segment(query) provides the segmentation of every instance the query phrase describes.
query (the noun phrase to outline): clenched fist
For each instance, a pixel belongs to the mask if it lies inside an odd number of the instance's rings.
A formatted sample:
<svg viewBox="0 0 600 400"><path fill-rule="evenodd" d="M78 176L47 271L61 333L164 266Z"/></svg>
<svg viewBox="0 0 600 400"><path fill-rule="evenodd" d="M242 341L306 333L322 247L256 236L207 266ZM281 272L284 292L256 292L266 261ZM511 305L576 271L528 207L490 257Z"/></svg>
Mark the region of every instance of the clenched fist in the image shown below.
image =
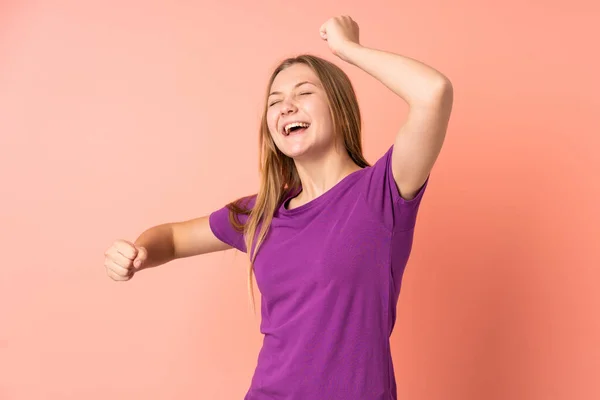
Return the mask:
<svg viewBox="0 0 600 400"><path fill-rule="evenodd" d="M134 244L124 240L117 240L105 251L105 260L104 264L106 269L107 275L115 281L127 281L131 279L137 270L140 270L147 258L147 250L143 247L137 247Z"/></svg>
<svg viewBox="0 0 600 400"><path fill-rule="evenodd" d="M350 46L360 46L359 37L359 26L350 16L340 16L331 18L321 25L319 33L322 39L326 41L331 51L340 58L344 59L344 49Z"/></svg>

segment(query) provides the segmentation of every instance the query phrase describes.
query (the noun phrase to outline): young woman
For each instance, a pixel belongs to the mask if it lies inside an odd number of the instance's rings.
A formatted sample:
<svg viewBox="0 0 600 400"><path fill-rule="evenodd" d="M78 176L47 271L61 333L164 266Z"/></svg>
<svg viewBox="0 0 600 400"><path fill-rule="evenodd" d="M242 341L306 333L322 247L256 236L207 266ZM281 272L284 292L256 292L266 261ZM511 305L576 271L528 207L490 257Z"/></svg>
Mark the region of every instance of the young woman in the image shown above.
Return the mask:
<svg viewBox="0 0 600 400"><path fill-rule="evenodd" d="M389 342L396 317L395 313L404 269L410 254L417 213L432 168L441 150L452 108L453 90L449 80L439 72L413 59L359 45L359 26L348 16L329 19L319 31L334 55L375 77L409 104L409 115L388 151L371 167L363 157L361 146L361 120L356 97L349 79L341 69L320 58L307 55L285 60L273 73L269 85L260 132L261 154L261 183L257 194L234 202L205 217L149 228L133 244L119 239L107 250L105 265L109 276L116 281L128 280L139 270L164 264L175 259L234 248L250 254L250 281L254 272L261 294L261 330L264 341L246 400L291 399L396 400L396 386Z"/></svg>

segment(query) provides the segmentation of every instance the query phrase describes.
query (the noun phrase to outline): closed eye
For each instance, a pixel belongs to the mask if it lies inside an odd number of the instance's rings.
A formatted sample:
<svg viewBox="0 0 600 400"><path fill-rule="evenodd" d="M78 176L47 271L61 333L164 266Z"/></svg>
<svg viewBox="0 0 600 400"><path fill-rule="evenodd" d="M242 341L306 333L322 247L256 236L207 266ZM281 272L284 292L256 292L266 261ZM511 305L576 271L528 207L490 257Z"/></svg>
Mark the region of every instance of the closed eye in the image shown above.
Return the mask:
<svg viewBox="0 0 600 400"><path fill-rule="evenodd" d="M269 108L270 107L280 102L282 100L277 100L275 101L274 101L268 104ZM299 95L309 95L314 93L312 92L303 92L299 93Z"/></svg>

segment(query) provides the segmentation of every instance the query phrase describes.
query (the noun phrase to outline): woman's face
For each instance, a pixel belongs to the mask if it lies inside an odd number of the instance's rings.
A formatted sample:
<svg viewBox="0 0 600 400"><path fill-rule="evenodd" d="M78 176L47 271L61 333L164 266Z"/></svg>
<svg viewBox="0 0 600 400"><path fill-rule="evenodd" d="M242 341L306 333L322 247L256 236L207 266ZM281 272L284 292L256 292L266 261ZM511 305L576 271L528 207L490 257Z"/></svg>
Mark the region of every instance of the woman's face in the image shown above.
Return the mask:
<svg viewBox="0 0 600 400"><path fill-rule="evenodd" d="M311 68L303 64L295 64L279 72L273 82L268 99L267 121L270 133L278 149L289 157L296 159L305 158L311 155L327 152L333 146L334 131L327 96L318 78Z"/></svg>

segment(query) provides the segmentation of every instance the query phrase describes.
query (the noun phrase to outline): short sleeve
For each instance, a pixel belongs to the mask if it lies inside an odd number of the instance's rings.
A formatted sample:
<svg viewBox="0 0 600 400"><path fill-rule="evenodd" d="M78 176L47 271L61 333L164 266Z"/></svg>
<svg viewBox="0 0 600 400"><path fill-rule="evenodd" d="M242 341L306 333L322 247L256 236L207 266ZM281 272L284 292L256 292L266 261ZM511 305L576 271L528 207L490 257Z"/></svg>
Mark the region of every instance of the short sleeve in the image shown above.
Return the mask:
<svg viewBox="0 0 600 400"><path fill-rule="evenodd" d="M366 177L367 180L365 194L367 203L371 209L376 215L389 229L400 231L409 230L414 228L419 207L430 178L429 175L426 180L413 199L409 200L405 200L401 195L394 179L392 171L392 161L393 145L374 165L370 167Z"/></svg>
<svg viewBox="0 0 600 400"><path fill-rule="evenodd" d="M211 213L209 216L209 224L212 232L219 240L243 252L246 252L246 247L243 233L236 230L231 223L229 217L229 207L225 206L224 207ZM255 199L250 197L249 201L244 204L246 206L252 206ZM245 223L248 217L244 215L240 215L239 218L240 222Z"/></svg>

